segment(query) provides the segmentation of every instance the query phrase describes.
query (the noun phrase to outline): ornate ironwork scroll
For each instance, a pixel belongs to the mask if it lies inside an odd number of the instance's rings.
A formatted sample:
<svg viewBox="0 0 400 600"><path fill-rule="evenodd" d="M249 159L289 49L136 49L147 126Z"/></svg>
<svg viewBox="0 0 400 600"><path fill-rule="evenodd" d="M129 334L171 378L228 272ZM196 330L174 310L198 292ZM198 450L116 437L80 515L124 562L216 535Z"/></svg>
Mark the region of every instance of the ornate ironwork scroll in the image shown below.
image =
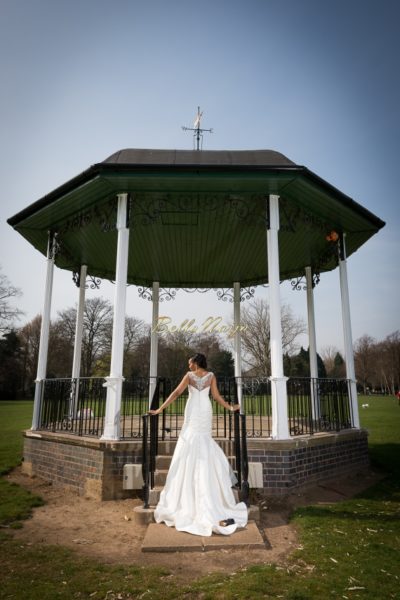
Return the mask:
<svg viewBox="0 0 400 600"><path fill-rule="evenodd" d="M77 271L73 271L72 273L72 277L73 281L78 289L80 286L80 273Z"/></svg>
<svg viewBox="0 0 400 600"><path fill-rule="evenodd" d="M312 285L313 289L316 285L318 285L320 281L320 273L318 272L313 272L312 279Z"/></svg>
<svg viewBox="0 0 400 600"><path fill-rule="evenodd" d="M218 299L224 301L228 301L232 303L234 302L234 297L233 288L224 288L217 290L217 295ZM240 288L240 303L250 299L254 296L255 292L255 288L251 287L246 288Z"/></svg>
<svg viewBox="0 0 400 600"><path fill-rule="evenodd" d="M85 286L86 288L90 287L92 289L100 289L101 281L101 279L91 275L88 275L88 279L92 282Z"/></svg>
<svg viewBox="0 0 400 600"><path fill-rule="evenodd" d="M108 232L113 230L116 228L117 200L114 196L101 206L95 206L77 214L69 218L60 226L59 230L60 234L78 231L90 225L94 222L98 223L102 232Z"/></svg>
<svg viewBox="0 0 400 600"><path fill-rule="evenodd" d="M87 275L87 279L88 279L92 282L84 285L87 290L90 286L90 289L100 289L100 286L102 281L101 279L91 275ZM79 289L80 286L80 272L76 271L73 271L72 276L72 278L75 284Z"/></svg>
<svg viewBox="0 0 400 600"><path fill-rule="evenodd" d="M176 296L177 290L173 288L160 288L159 293L159 302L174 300ZM139 297L146 300L152 301L152 288L148 287L139 287L138 290Z"/></svg>
<svg viewBox="0 0 400 600"><path fill-rule="evenodd" d="M162 302L165 300L167 301L174 300L177 292L176 289L171 288L167 289L163 287L160 291L159 296L159 301Z"/></svg>
<svg viewBox="0 0 400 600"><path fill-rule="evenodd" d="M303 275L296 278L293 278L290 282L293 290L299 291L308 289L305 281L305 277Z"/></svg>
<svg viewBox="0 0 400 600"><path fill-rule="evenodd" d="M213 289L214 288L180 288L184 291L188 293L195 293L193 292L205 293Z"/></svg>
<svg viewBox="0 0 400 600"><path fill-rule="evenodd" d="M279 205L280 207L280 230L291 232L295 232L300 224L310 229L317 229L323 232L329 231L330 225L318 216L308 213L303 207L289 203L285 198L281 196Z"/></svg>
<svg viewBox="0 0 400 600"><path fill-rule="evenodd" d="M151 301L152 299L152 288L148 287L139 287L138 290L139 297L140 297L143 299Z"/></svg>

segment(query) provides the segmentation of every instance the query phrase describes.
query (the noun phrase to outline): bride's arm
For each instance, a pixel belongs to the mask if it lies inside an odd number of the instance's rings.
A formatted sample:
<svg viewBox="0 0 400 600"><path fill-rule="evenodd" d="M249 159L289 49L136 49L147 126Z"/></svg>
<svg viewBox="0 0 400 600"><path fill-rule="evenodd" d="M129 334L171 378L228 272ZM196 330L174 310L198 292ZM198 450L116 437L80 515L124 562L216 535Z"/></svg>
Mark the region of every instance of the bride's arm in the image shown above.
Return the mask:
<svg viewBox="0 0 400 600"><path fill-rule="evenodd" d="M178 397L181 395L188 385L189 381L189 377L187 373L183 378L178 386L173 391L159 408L155 410L148 410L149 414L155 415L160 413L170 404Z"/></svg>
<svg viewBox="0 0 400 600"><path fill-rule="evenodd" d="M220 395L217 385L217 383L215 375L213 375L211 381L211 392L214 399L217 402L226 409L228 410L235 411L240 409L240 405L239 404L231 405Z"/></svg>

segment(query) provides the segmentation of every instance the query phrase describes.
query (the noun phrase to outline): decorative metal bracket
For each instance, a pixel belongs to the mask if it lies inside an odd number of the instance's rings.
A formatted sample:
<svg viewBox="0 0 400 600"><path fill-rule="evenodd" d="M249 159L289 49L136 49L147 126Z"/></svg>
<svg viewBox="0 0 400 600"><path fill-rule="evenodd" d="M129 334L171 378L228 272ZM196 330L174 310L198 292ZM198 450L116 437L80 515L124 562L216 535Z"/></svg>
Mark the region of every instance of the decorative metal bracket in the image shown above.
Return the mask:
<svg viewBox="0 0 400 600"><path fill-rule="evenodd" d="M296 278L291 279L290 283L292 287L293 290L297 291L306 290L307 286L305 280L305 275L304 277L303 275Z"/></svg>
<svg viewBox="0 0 400 600"><path fill-rule="evenodd" d="M86 276L88 277L88 278L91 282L90 284L86 284L86 288L90 287L92 289L100 289L101 281L101 279L91 275Z"/></svg>
<svg viewBox="0 0 400 600"><path fill-rule="evenodd" d="M295 291L307 290L307 288L305 276L304 277L303 275L296 278L291 279L290 284L291 282L292 289ZM318 272L314 272L313 270L312 279L312 288L316 288L315 287L320 281L320 273Z"/></svg>
<svg viewBox="0 0 400 600"><path fill-rule="evenodd" d="M312 279L312 286L313 288L320 283L320 273L318 272L313 272Z"/></svg>
<svg viewBox="0 0 400 600"><path fill-rule="evenodd" d="M224 288L221 290L217 290L217 295L218 299L224 301L228 301L232 303L234 302L234 294L232 288ZM255 293L255 289L251 287L246 288L240 288L240 302L251 299Z"/></svg>
<svg viewBox="0 0 400 600"><path fill-rule="evenodd" d="M180 288L184 291L188 293L195 293L193 292L205 293L212 290L214 288Z"/></svg>
<svg viewBox="0 0 400 600"><path fill-rule="evenodd" d="M56 256L60 253L61 245L59 241L58 240L58 232L50 231L48 233L48 257L52 259L53 260L55 260Z"/></svg>
<svg viewBox="0 0 400 600"><path fill-rule="evenodd" d="M172 300L176 298L177 291L181 290L187 293L204 293L215 290L215 288L160 288L159 299L160 302ZM233 289L231 288L216 289L218 299L220 300L234 302ZM138 287L138 296L148 301L152 301L152 287ZM249 287L247 288L241 288L240 302L251 299L255 293L255 287Z"/></svg>
<svg viewBox="0 0 400 600"><path fill-rule="evenodd" d="M90 289L100 289L100 286L102 281L101 279L91 275L87 275L87 279L88 279L92 282L84 285L87 290L90 286ZM73 271L72 276L73 281L78 288L80 287L80 272L76 271Z"/></svg>
<svg viewBox="0 0 400 600"><path fill-rule="evenodd" d="M173 288L161 288L159 291L159 302L174 300L176 296L177 290ZM152 292L152 288L148 287L139 287L138 290L139 297L148 301L152 301L153 297Z"/></svg>

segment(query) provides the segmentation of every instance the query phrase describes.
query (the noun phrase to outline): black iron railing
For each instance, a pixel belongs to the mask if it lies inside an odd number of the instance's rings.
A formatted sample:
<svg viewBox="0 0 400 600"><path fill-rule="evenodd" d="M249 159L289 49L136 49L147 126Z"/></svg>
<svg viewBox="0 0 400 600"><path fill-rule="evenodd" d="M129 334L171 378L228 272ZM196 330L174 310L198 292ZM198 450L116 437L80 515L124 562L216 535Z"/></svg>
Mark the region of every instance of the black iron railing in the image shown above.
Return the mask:
<svg viewBox="0 0 400 600"><path fill-rule="evenodd" d="M242 413L246 414L246 419L247 437L253 438L264 437L270 437L272 432L272 417L271 394L271 383L268 376L260 376L258 377L241 377L238 381L238 385L242 390Z"/></svg>
<svg viewBox="0 0 400 600"><path fill-rule="evenodd" d="M92 436L99 437L103 434L106 399L106 390L103 378L78 378L68 379L47 379L42 381L41 396L41 407L39 419L39 428L54 432L65 431L82 436Z"/></svg>
<svg viewBox="0 0 400 600"><path fill-rule="evenodd" d="M39 419L39 429L57 432L67 431L75 435L100 437L103 433L107 390L104 386L104 378L46 379L41 382L41 405ZM347 429L353 427L353 418L349 384L348 380L329 379L289 378L287 383L289 431L294 436ZM147 412L149 398L158 383L158 397L160 402L164 401L180 381L169 378L134 378L123 381L120 425L121 439L143 438L143 414ZM272 422L271 384L268 376L260 377L243 377L236 379L241 392L241 413L246 415L246 438L271 438ZM187 396L187 391L167 407L157 422L157 438L164 440L176 440L182 427ZM224 410L218 403L213 402L213 413L212 432L214 438L233 439L234 435L233 414ZM219 378L218 385L221 395L230 403L235 402L235 378Z"/></svg>
<svg viewBox="0 0 400 600"><path fill-rule="evenodd" d="M158 441L159 437L158 433L159 415L142 414L143 427L142 446L142 464L143 488L143 492L144 508L149 508L149 491L154 488L155 479L156 461L158 453ZM156 385L150 405L151 410L156 410L159 406L161 380L159 380Z"/></svg>
<svg viewBox="0 0 400 600"><path fill-rule="evenodd" d="M158 378L154 377L150 378L140 377L128 379L123 382L121 404L121 439L129 439L142 438L143 433L142 428L142 415L148 411L149 403L150 391L155 390L157 384Z"/></svg>
<svg viewBox="0 0 400 600"><path fill-rule="evenodd" d="M248 504L249 496L249 489L248 474L249 470L248 465L247 444L246 415L242 412L243 407L242 405L242 410L233 412L234 422L234 440L235 456L236 472L238 483L238 488L240 491L240 500ZM239 400L237 383L234 388L234 403L237 404Z"/></svg>
<svg viewBox="0 0 400 600"><path fill-rule="evenodd" d="M302 435L311 435L318 432L337 431L351 428L353 424L353 418L348 381L337 379L295 378L290 378L287 383L288 399L289 427L291 436Z"/></svg>

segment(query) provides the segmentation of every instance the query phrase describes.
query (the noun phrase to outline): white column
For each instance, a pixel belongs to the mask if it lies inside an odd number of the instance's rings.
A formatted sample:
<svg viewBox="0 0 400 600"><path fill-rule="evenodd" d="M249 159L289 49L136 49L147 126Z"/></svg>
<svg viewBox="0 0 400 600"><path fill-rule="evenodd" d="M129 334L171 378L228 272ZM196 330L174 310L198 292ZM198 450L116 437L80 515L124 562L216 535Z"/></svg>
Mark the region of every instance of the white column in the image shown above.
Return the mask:
<svg viewBox="0 0 400 600"><path fill-rule="evenodd" d="M352 404L353 422L355 428L360 428L355 371L354 362L351 323L347 270L345 239L345 233L340 237L340 248L339 267L340 283L343 327L346 370L346 376L349 381L349 392Z"/></svg>
<svg viewBox="0 0 400 600"><path fill-rule="evenodd" d="M289 439L287 389L286 385L287 379L283 373L283 359L281 313L280 288L279 255L278 235L279 227L279 195L269 195L269 228L267 232L268 267L269 292L270 296L270 327L271 379L272 419L272 439Z"/></svg>
<svg viewBox="0 0 400 600"><path fill-rule="evenodd" d="M38 429L40 416L43 381L46 377L48 350L52 293L55 256L57 248L56 235L49 232L47 255L47 264L45 288L44 302L42 316L40 339L37 372L37 376L35 382L35 390L33 414L32 425L32 430Z"/></svg>
<svg viewBox="0 0 400 600"><path fill-rule="evenodd" d="M242 382L241 375L242 377L241 356L241 349L240 312L240 282L234 282L233 286L234 292L234 366L234 371L237 384L238 402L240 405L242 413Z"/></svg>
<svg viewBox="0 0 400 600"><path fill-rule="evenodd" d="M70 417L75 419L77 411L77 406L79 395L79 381L81 364L82 342L85 300L87 269L87 265L82 265L80 270L79 283L79 290L78 305L76 319L73 359L72 374L72 379L77 380L75 386L73 386L71 396Z"/></svg>
<svg viewBox="0 0 400 600"><path fill-rule="evenodd" d="M157 381L158 359L158 336L157 327L159 315L159 282L153 282L152 291L152 322L150 346L150 372L149 395L149 408L151 407L151 403L156 386Z"/></svg>
<svg viewBox="0 0 400 600"><path fill-rule="evenodd" d="M306 282L307 304L308 325L309 347L309 359L310 367L311 387L310 385L311 393L312 415L313 420L320 419L320 405L318 379L318 369L317 354L316 339L315 316L314 305L313 282L312 268L308 265L305 269Z"/></svg>
<svg viewBox="0 0 400 600"><path fill-rule="evenodd" d="M110 375L107 377L104 385L107 389L106 409L104 433L101 439L108 440L118 440L120 436L120 415L123 378L123 365L126 295L129 240L129 229L127 225L128 208L127 206L128 194L118 194L117 228L118 232L114 305L113 331L112 336L111 363Z"/></svg>

